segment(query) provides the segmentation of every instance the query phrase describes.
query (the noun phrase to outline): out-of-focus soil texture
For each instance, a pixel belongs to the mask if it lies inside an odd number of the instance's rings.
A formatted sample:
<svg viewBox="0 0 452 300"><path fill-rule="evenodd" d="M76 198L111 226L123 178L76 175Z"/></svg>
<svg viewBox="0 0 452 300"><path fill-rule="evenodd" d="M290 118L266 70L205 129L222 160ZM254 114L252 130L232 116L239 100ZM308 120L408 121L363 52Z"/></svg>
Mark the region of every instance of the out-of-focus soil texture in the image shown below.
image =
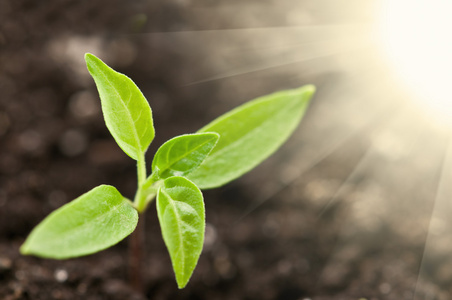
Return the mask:
<svg viewBox="0 0 452 300"><path fill-rule="evenodd" d="M85 1L65 0L2 0L0 4L0 299L84 299L186 299L375 300L452 299L452 238L450 213L452 158L448 148L449 130L437 125L410 101L410 93L401 86L375 42L375 13L379 1L287 0L232 1L190 0ZM119 149L105 126L96 89L82 59L85 52L95 53L113 68L133 78L152 106L157 136L148 152L148 162L159 145L175 135L193 132L217 116L257 96L310 83L316 84L318 91L300 127L280 150L255 170L221 189L205 191L207 225L205 247L193 276L185 290L177 289L169 257L162 240L154 204L146 213L146 257L143 261L145 292L139 293L130 288L127 278L127 239L112 248L90 256L63 261L20 256L18 249L33 227L53 210L100 184L115 185L126 197L133 197L136 184L136 164Z"/></svg>

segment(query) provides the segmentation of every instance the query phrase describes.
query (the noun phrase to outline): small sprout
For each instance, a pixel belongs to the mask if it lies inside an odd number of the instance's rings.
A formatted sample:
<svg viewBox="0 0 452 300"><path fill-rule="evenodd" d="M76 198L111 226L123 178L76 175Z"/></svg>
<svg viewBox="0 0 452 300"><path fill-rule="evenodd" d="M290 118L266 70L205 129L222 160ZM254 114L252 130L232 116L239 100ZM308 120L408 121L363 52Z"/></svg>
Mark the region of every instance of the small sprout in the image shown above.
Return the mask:
<svg viewBox="0 0 452 300"><path fill-rule="evenodd" d="M94 79L100 96L102 109L106 125L118 145L128 156L137 161L138 187L133 202L123 197L115 187L104 185L99 186L53 212L32 231L20 249L22 254L57 259L64 259L96 253L114 245L132 233L136 228L139 217L152 201L156 198L157 213L164 241L169 252L178 287L184 288L192 275L202 251L206 226L204 202L201 190L219 187L237 178L255 167L279 148L297 127L303 116L315 90L314 86L310 85L261 97L238 107L218 118L195 133L178 136L169 140L158 149L152 162L152 172L147 176L145 154L155 134L151 109L147 100L130 78L113 70L92 54L85 54L88 69Z"/></svg>

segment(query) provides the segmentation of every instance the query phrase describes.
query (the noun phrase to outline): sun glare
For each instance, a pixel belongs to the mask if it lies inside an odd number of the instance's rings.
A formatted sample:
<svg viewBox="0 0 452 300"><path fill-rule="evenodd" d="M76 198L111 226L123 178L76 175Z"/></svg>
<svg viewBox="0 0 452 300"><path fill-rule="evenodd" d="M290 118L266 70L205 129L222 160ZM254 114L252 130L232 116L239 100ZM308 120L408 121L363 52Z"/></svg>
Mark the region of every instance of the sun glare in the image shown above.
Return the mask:
<svg viewBox="0 0 452 300"><path fill-rule="evenodd" d="M414 93L422 109L433 114L434 119L452 124L452 10L452 1L448 0L384 0L381 18L381 31L385 49L400 76Z"/></svg>

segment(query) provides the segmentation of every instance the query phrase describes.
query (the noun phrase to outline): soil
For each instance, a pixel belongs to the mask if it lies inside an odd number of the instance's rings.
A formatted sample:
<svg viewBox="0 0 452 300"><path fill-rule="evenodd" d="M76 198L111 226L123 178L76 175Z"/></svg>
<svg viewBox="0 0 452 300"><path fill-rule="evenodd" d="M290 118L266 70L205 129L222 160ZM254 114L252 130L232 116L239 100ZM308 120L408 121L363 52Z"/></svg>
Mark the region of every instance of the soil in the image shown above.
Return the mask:
<svg viewBox="0 0 452 300"><path fill-rule="evenodd" d="M407 97L395 85L391 76L371 77L386 73L386 65L371 51L362 57L356 55L360 50L332 59L326 51L332 48L319 43L314 50L323 55L322 61L296 58L305 44L367 32L373 6L362 1L282 1L267 0L253 1L127 1L23 0L0 1L0 299L85 299L260 299L303 300L452 299L452 282L448 218L439 216L435 238L430 239L429 230L446 159L447 132L393 99ZM316 84L318 93L301 127L281 150L262 165L239 180L219 189L205 191L207 223L205 247L193 276L185 290L177 289L168 254L162 240L154 205L145 213L146 257L143 262L145 293L135 292L127 282L127 239L107 250L90 256L63 261L20 256L18 250L31 229L53 210L100 184L113 184L126 196L133 197L136 181L135 165L115 144L104 124L96 90L84 66L84 52L95 53L116 69L132 77L152 104L157 136L149 151L148 161L162 142L176 135L195 131L216 116L254 97L277 90L312 83ZM359 93L354 88L362 83L367 88ZM392 91L391 97L382 96L377 91ZM325 33L316 31L329 26L334 29ZM277 57L286 57L286 61L275 63Z"/></svg>

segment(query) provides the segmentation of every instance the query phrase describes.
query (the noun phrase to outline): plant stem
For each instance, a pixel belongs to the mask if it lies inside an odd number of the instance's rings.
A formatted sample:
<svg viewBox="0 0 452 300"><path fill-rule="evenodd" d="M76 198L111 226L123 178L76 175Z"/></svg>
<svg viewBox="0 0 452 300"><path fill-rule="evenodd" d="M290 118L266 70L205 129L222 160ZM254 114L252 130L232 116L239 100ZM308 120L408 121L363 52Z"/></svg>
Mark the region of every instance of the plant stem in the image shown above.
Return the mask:
<svg viewBox="0 0 452 300"><path fill-rule="evenodd" d="M143 274L143 265L145 257L143 249L145 245L144 242L144 232L145 214L140 214L139 220L137 226L135 230L130 236L128 242L128 275L130 284L132 288L136 291L140 293L144 293Z"/></svg>
<svg viewBox="0 0 452 300"><path fill-rule="evenodd" d="M138 185L139 187L145 182L146 178L146 166L144 154L140 156L137 161L137 167Z"/></svg>
<svg viewBox="0 0 452 300"><path fill-rule="evenodd" d="M144 258L144 253L143 249L145 245L144 242L144 232L145 214L143 213L145 206L146 195L143 195L143 185L146 180L146 166L144 152L137 158L137 191L133 203L139 214L139 218L137 226L133 233L130 236L128 242L128 276L131 287L138 292L142 293L144 292L142 263Z"/></svg>
<svg viewBox="0 0 452 300"><path fill-rule="evenodd" d="M137 165L137 178L138 176L137 192L135 196L134 203L136 208L139 213L142 213L145 207L145 205L146 195L142 195L142 187L144 183L146 180L146 165L145 161L144 152L139 158L138 156Z"/></svg>

